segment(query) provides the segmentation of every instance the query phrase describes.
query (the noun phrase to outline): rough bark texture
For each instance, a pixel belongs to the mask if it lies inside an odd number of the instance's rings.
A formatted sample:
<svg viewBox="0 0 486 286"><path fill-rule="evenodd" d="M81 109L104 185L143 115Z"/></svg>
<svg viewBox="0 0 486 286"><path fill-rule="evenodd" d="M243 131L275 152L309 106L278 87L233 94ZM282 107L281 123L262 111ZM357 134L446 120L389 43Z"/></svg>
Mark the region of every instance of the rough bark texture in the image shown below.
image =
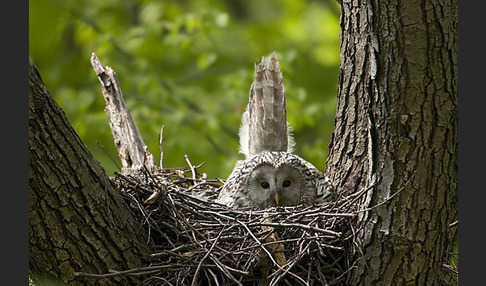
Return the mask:
<svg viewBox="0 0 486 286"><path fill-rule="evenodd" d="M335 184L351 191L374 185L363 203L371 207L386 200L398 191L402 191L387 203L362 214L360 220L364 227L359 233L363 254L352 276L352 285L439 285L442 264L455 243L456 229L448 226L457 219L457 61L457 0L403 1L346 1L341 2L341 20L342 34L338 100L334 131L326 168L326 172Z"/></svg>
<svg viewBox="0 0 486 286"><path fill-rule="evenodd" d="M140 231L141 225L135 219L120 195L114 191L103 169L88 151L67 120L63 112L48 93L35 67L29 66L29 143L30 163L29 186L29 265L31 277L36 281L49 280L48 285L53 285L55 281L73 285L106 285L119 284L128 285L137 283L140 278L107 279L99 280L83 277L75 277L75 272L100 273L107 273L110 269L121 270L145 265L145 258L149 254L144 231Z"/></svg>

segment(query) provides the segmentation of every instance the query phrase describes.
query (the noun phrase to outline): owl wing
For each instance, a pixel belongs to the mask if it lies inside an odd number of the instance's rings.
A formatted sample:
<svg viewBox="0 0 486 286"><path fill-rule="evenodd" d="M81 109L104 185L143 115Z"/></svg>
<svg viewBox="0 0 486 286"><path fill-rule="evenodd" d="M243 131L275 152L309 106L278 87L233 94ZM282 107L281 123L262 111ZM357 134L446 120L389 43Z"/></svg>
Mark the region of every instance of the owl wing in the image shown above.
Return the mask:
<svg viewBox="0 0 486 286"><path fill-rule="evenodd" d="M246 110L243 114L239 131L240 143L240 153L244 154L247 158L265 151L292 152L295 144L293 138L292 131L288 125L286 113L286 100L282 73L275 52L266 57L263 57L260 63L255 66L255 77L250 89L249 102Z"/></svg>
<svg viewBox="0 0 486 286"><path fill-rule="evenodd" d="M334 192L334 190L329 178L321 172L319 170L315 169L316 171L313 175L313 179L315 188L314 197L315 201L317 204L325 202L331 199L332 195Z"/></svg>
<svg viewBox="0 0 486 286"><path fill-rule="evenodd" d="M222 187L216 202L230 207L234 206L236 201L243 203L246 197L240 190L240 186L244 178L243 175L244 172L242 172L245 164L243 160L238 160L235 165L230 175ZM249 205L249 202L246 202L246 205Z"/></svg>

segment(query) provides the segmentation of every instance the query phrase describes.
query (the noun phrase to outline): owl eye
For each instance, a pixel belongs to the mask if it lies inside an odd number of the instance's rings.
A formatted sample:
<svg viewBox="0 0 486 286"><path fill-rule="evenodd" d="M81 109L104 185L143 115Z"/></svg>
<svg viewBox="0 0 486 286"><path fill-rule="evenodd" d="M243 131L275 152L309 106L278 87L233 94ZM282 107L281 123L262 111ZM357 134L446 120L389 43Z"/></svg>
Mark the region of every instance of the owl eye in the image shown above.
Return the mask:
<svg viewBox="0 0 486 286"><path fill-rule="evenodd" d="M289 180L284 180L283 183L283 187L289 187L291 185L291 181Z"/></svg>
<svg viewBox="0 0 486 286"><path fill-rule="evenodd" d="M269 186L270 186L268 182L262 182L261 185L261 187L265 189L269 188Z"/></svg>

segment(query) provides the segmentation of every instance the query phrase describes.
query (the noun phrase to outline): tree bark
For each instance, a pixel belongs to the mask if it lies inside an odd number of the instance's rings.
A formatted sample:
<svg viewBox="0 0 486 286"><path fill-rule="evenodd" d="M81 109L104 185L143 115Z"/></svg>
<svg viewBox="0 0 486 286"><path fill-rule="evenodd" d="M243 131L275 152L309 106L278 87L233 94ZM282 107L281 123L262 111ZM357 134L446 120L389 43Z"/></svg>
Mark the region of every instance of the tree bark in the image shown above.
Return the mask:
<svg viewBox="0 0 486 286"><path fill-rule="evenodd" d="M373 186L362 203L366 208L388 201L362 214L358 220L362 227L358 234L362 254L351 276L351 285L436 285L440 284L441 266L454 246L457 235L456 229L448 226L457 221L457 0L403 1L343 0L341 4L341 26L342 30L338 97L334 131L330 145L326 168L326 172L341 190L354 191Z"/></svg>
<svg viewBox="0 0 486 286"><path fill-rule="evenodd" d="M105 274L111 270L122 270L145 265L149 254L145 232L141 231L142 225L136 220L119 193L115 192L103 169L89 152L69 123L60 107L56 104L48 93L36 68L30 64L29 71L29 150L30 155L29 192L29 266L34 282L47 280L49 285L59 282L72 285L126 285L139 284L141 277L130 277L103 279L96 279L78 276L78 272Z"/></svg>

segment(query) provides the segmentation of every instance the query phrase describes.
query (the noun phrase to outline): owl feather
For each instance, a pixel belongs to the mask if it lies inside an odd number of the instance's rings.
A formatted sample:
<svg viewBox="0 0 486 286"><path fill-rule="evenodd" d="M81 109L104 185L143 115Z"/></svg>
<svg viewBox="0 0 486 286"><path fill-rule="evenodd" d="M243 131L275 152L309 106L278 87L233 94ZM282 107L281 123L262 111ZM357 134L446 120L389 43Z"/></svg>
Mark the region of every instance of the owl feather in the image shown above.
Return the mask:
<svg viewBox="0 0 486 286"><path fill-rule="evenodd" d="M261 63L255 66L255 73L254 80L250 88L249 103L242 117L239 134L240 140L240 153L244 154L246 158L264 151L275 151L292 152L295 145L292 132L286 117L286 100L282 74L275 51L267 57L263 57Z"/></svg>

